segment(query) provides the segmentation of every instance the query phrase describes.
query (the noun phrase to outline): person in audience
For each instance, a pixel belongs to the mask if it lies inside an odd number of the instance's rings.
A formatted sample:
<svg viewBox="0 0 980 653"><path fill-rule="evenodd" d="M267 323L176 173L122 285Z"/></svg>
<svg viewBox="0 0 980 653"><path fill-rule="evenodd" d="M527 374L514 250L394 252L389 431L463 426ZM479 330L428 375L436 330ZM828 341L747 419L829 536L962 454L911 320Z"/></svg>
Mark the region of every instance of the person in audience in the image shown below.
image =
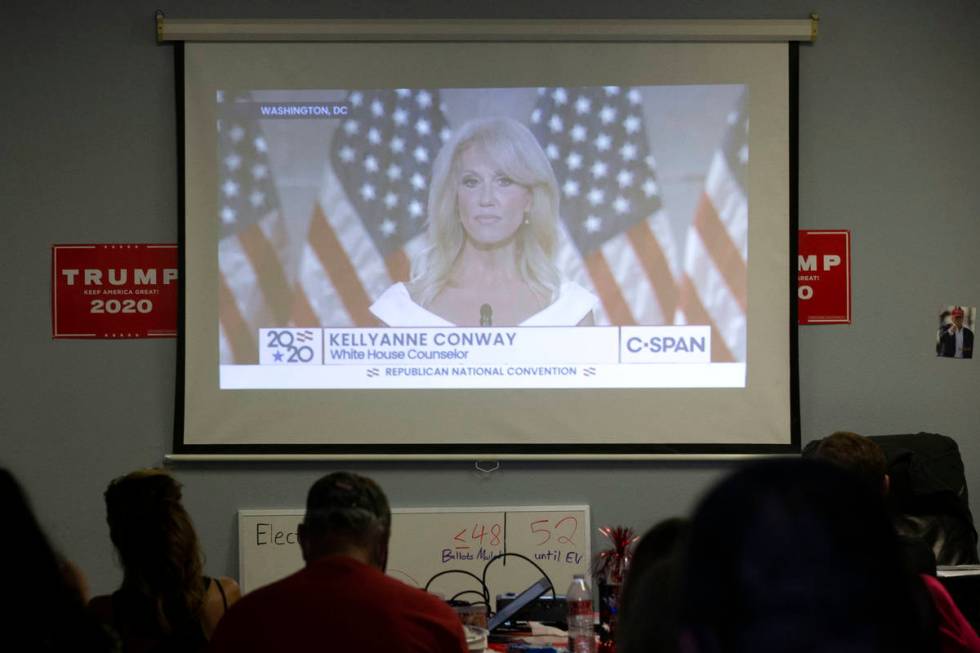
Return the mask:
<svg viewBox="0 0 980 653"><path fill-rule="evenodd" d="M460 620L452 609L437 597L385 575L392 514L382 489L370 479L352 473L338 472L321 477L308 491L305 516L297 532L305 567L290 576L249 593L222 620L210 645L214 653L329 650L363 653L466 653L467 645Z"/></svg>
<svg viewBox="0 0 980 653"><path fill-rule="evenodd" d="M120 635L127 653L167 651L200 651L205 649L209 638L225 612L241 595L237 584L231 577L211 578L203 575L203 555L189 515L181 503L181 486L166 470L146 468L118 478L110 483L104 495L111 539L123 568L122 586L112 594L94 597L89 604L91 611Z"/></svg>
<svg viewBox="0 0 980 653"><path fill-rule="evenodd" d="M659 522L649 529L636 543L633 547L628 570L623 585L620 601L621 612L627 612L638 585L638 579L644 575L647 570L664 562L676 558L682 549L689 527L689 520L681 517L673 517Z"/></svg>
<svg viewBox="0 0 980 653"><path fill-rule="evenodd" d="M676 517L655 524L634 546L632 559L624 582L620 604L621 611L616 636L617 650L621 653L671 653L677 650L677 593L679 588L683 552L690 524L687 519Z"/></svg>
<svg viewBox="0 0 980 653"><path fill-rule="evenodd" d="M929 546L917 538L897 536L908 571L919 574L929 597L929 618L937 626L941 650L945 653L963 652L980 653L980 638L940 581L936 577L936 558ZM871 439L852 432L838 431L820 441L811 457L826 461L848 471L869 487L880 492L883 497L887 495L890 485L885 454L879 445Z"/></svg>
<svg viewBox="0 0 980 653"><path fill-rule="evenodd" d="M780 460L754 464L737 471L714 488L699 505L693 517L682 581L679 646L689 653L742 652L764 653L777 652L847 653L926 652L939 650L935 627L924 616L920 606L921 582L905 570L896 537L880 494L852 474L824 462L805 460Z"/></svg>
<svg viewBox="0 0 980 653"><path fill-rule="evenodd" d="M921 578L930 597L940 642L940 650L944 653L980 653L980 638L971 624L963 614L946 588L938 578L923 574Z"/></svg>
<svg viewBox="0 0 980 653"><path fill-rule="evenodd" d="M816 459L828 461L853 474L875 491L884 496L889 493L890 479L887 473L887 459L881 447L871 439L852 432L837 431L819 441L811 456Z"/></svg>
<svg viewBox="0 0 980 653"><path fill-rule="evenodd" d="M878 444L869 438L852 432L839 431L821 439L809 457L829 462L853 474L874 491L879 493L887 499L892 481L887 473L887 460L884 452ZM898 535L899 543L909 571L936 576L936 558L930 547L920 539Z"/></svg>
<svg viewBox="0 0 980 653"><path fill-rule="evenodd" d="M63 560L56 554L42 530L19 484L8 470L0 468L0 514L4 515L4 536L0 541L0 554L7 563L4 573L4 598L0 604L0 613L5 626L1 641L3 650L48 652L73 651L111 652L119 650L118 641L86 610L83 593L85 589L84 579L77 567Z"/></svg>

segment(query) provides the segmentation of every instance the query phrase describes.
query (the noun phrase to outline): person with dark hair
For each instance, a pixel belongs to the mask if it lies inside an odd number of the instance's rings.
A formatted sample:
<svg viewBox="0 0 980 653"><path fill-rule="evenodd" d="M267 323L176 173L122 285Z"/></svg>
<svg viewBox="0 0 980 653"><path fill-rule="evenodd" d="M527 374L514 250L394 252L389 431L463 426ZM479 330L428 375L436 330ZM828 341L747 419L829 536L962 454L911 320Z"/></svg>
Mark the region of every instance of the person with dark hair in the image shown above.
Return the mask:
<svg viewBox="0 0 980 653"><path fill-rule="evenodd" d="M9 563L4 572L4 597L2 604L4 631L2 636L3 650L40 652L75 651L111 652L119 650L118 642L85 608L83 592L84 582L74 566L59 558L41 529L20 486L8 470L0 468L0 514L4 515L5 536L0 541L0 556Z"/></svg>
<svg viewBox="0 0 980 653"><path fill-rule="evenodd" d="M918 601L922 589L917 578L904 570L900 549L880 495L855 476L829 464L806 460L777 460L744 467L716 486L700 504L693 517L681 592L680 642L682 650L700 653L733 652L867 653L904 652L924 653L939 650L934 624L927 623Z"/></svg>
<svg viewBox="0 0 980 653"><path fill-rule="evenodd" d="M928 611L927 617L937 627L941 651L945 653L963 652L980 653L980 639L940 581L936 579L936 558L929 546L921 539L898 535L898 540L906 570L919 575L930 601L924 606ZM828 462L849 472L886 498L890 488L890 479L887 470L886 456L880 446L871 439L852 432L835 432L819 442L811 454L811 458Z"/></svg>
<svg viewBox="0 0 980 653"><path fill-rule="evenodd" d="M305 515L297 533L305 565L302 570L248 594L221 621L210 646L215 653L324 650L363 653L466 653L467 646L461 623L454 611L437 597L385 575L392 518L388 502L380 487L367 477L339 471L321 478L309 489Z"/></svg>
<svg viewBox="0 0 980 653"><path fill-rule="evenodd" d="M876 492L887 495L891 483L887 471L887 459L880 446L870 439L852 432L837 431L821 440L811 455L815 459L826 460L856 475Z"/></svg>
<svg viewBox="0 0 980 653"><path fill-rule="evenodd" d="M124 576L122 585L115 593L92 598L90 610L119 633L127 653L204 650L215 627L226 611L240 596L239 587L233 579L225 577L214 579L203 575L203 557L190 517L181 503L181 486L169 473L160 469L147 469L134 472L112 481L104 494L111 539L119 556Z"/></svg>
<svg viewBox="0 0 980 653"><path fill-rule="evenodd" d="M620 602L621 610L624 615L629 612L641 578L650 568L662 565L675 559L682 549L689 527L689 522L686 518L674 517L659 522L649 529L633 546L628 570L624 581Z"/></svg>
<svg viewBox="0 0 980 653"><path fill-rule="evenodd" d="M625 579L620 602L621 610L616 637L617 650L621 653L669 653L677 650L677 593L679 589L683 553L690 525L687 519L676 517L660 522L647 531L634 547L629 569Z"/></svg>
<svg viewBox="0 0 980 653"><path fill-rule="evenodd" d="M884 452L878 444L869 438L852 432L838 431L820 440L807 456L813 459L828 462L854 475L874 491L879 493L887 499L892 484L887 471L887 459ZM912 572L936 576L936 561L935 556L927 544L920 539L898 535L898 539L908 568Z"/></svg>

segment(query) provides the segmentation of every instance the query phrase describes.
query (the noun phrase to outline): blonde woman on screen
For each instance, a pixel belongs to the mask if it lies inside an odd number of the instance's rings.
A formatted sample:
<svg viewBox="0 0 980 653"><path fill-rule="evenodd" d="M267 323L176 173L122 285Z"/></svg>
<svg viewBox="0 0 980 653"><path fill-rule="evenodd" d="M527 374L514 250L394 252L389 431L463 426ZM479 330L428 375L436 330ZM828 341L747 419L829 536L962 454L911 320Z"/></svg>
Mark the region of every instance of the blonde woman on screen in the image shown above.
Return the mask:
<svg viewBox="0 0 980 653"><path fill-rule="evenodd" d="M389 287L369 309L387 326L567 326L592 324L596 296L572 281L563 281L554 261L558 243L558 185L548 160L532 133L520 123L508 118L476 119L463 125L441 150L434 163L428 203L428 249L413 264L412 280L408 285L399 283Z"/></svg>

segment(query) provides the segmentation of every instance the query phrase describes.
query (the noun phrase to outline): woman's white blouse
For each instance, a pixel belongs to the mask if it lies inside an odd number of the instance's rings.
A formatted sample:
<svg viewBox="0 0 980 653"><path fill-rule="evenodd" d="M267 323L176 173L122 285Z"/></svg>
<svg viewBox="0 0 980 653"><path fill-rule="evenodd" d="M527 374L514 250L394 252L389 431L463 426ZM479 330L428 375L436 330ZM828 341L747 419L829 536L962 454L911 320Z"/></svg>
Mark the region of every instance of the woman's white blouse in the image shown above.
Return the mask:
<svg viewBox="0 0 980 653"><path fill-rule="evenodd" d="M392 327L451 327L456 325L429 311L413 301L404 283L396 283L388 288L368 309L385 324ZM597 296L571 280L561 284L558 298L551 304L522 322L517 326L575 326L592 311L597 303Z"/></svg>

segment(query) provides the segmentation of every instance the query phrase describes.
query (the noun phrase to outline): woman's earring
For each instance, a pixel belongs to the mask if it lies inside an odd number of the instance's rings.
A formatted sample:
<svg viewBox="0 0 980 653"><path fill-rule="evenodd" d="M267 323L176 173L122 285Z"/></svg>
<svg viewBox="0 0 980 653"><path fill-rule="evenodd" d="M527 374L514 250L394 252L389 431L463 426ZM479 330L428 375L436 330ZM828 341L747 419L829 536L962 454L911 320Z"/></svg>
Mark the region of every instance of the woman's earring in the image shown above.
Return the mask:
<svg viewBox="0 0 980 653"><path fill-rule="evenodd" d="M529 216L529 212L525 211L524 213L523 224L525 225L529 225L530 223Z"/></svg>

